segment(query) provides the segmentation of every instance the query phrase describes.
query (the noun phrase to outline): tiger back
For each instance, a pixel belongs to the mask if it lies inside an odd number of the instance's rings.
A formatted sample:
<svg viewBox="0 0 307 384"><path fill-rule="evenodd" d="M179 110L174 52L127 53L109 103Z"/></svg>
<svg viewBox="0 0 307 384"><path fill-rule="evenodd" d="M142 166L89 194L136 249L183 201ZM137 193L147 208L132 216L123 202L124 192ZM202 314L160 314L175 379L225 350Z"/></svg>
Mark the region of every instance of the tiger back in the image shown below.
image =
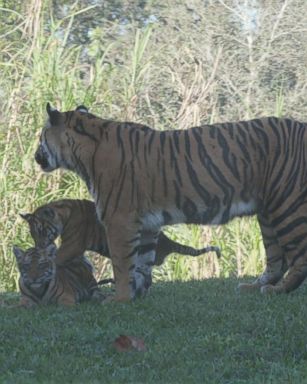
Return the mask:
<svg viewBox="0 0 307 384"><path fill-rule="evenodd" d="M39 305L57 304L70 306L84 301L91 300L93 296L97 297L96 293L98 289L97 283L94 277L88 261L83 258L76 258L71 262L64 266L58 266L55 261L56 255L56 247L53 243L44 248L30 248L25 251L15 246L13 249L17 262L18 268L20 272L19 285L21 296L21 305L28 307Z"/></svg>

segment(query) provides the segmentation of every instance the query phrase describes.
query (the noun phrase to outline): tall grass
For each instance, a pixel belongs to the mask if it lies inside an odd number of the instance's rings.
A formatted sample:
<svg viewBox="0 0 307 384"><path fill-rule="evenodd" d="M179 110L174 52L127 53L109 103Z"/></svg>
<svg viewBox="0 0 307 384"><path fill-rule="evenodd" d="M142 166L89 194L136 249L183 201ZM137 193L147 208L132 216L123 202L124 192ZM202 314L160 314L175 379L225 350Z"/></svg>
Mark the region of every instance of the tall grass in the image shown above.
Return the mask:
<svg viewBox="0 0 307 384"><path fill-rule="evenodd" d="M166 24L148 24L140 29L134 24L121 24L117 21L102 20L101 25L89 30L89 42L85 45L74 43L71 38L75 26L81 16L90 13L93 7L81 8L76 1L63 19L57 19L49 1L32 0L29 5L18 12L13 9L6 9L7 14L15 14L17 27L6 26L0 34L10 39L1 39L0 78L1 125L0 136L0 188L1 210L0 239L0 290L15 290L18 276L12 250L13 243L28 248L32 243L26 224L18 217L19 212L32 211L38 206L55 199L66 198L88 198L88 193L82 181L72 173L58 171L50 175L42 174L33 159L39 133L45 118L45 105L48 100L61 110L73 109L79 104L85 104L95 113L101 116L121 120L127 119L142 122L158 129L184 128L203 122L212 122L247 117L257 112L281 115L285 104L285 89L280 88L275 92L263 93L263 104L257 99L257 107L249 100L248 110L242 110L244 92L238 89L239 98L231 87L235 82L231 77L236 71L224 72L229 59L221 44L218 50L210 40L198 42L204 36L195 34L195 25L187 23L191 34L175 31L175 7L171 9ZM155 271L155 278L159 280L202 278L210 276L223 276L257 274L262 270L265 258L258 225L254 218L233 221L222 227L178 226L165 229L166 233L175 240L197 247L211 243L221 246L222 258L218 263L214 255L205 255L193 260L185 257L173 256L160 268ZM110 267L99 257L99 271L110 272ZM200 44L210 44L201 51Z"/></svg>

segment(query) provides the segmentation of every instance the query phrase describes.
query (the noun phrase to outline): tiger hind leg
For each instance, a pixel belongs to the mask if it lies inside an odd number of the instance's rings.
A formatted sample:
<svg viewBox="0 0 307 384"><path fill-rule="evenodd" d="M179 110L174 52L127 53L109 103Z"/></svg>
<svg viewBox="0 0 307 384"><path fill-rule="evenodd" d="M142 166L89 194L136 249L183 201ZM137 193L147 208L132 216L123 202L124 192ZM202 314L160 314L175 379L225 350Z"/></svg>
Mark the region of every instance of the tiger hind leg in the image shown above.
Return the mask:
<svg viewBox="0 0 307 384"><path fill-rule="evenodd" d="M276 232L279 244L283 247L288 265L289 267L286 274L283 277L275 286L269 283L261 287L261 292L264 294L277 293L287 293L299 287L299 285L303 282L307 275L307 219L305 215L307 208L307 200L304 205L294 205L294 209L289 202L286 208L287 210L291 209L291 214L284 219L285 215L283 212L274 215L272 222L276 224Z"/></svg>
<svg viewBox="0 0 307 384"><path fill-rule="evenodd" d="M276 233L270 223L268 219L261 215L258 215L258 220L260 227L264 245L266 253L266 267L264 271L256 280L251 283L239 283L238 288L239 292L248 292L257 290L264 286L269 285L274 285L282 278L284 274L287 269L287 265L283 248L279 245Z"/></svg>
<svg viewBox="0 0 307 384"><path fill-rule="evenodd" d="M290 267L286 275L275 285L266 285L261 287L261 293L265 294L278 293L276 294L283 293L288 293L294 290L300 286L307 276L307 255L304 256L295 261L294 265Z"/></svg>

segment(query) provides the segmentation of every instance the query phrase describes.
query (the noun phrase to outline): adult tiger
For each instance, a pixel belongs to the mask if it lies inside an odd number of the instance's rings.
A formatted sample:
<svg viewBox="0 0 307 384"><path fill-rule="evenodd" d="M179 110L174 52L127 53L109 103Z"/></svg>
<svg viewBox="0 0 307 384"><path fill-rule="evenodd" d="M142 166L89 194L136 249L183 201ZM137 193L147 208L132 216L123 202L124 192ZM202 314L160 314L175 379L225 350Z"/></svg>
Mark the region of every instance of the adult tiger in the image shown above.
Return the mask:
<svg viewBox="0 0 307 384"><path fill-rule="evenodd" d="M157 131L142 125L131 123L123 123L100 119L91 114L82 106L73 111L61 112L53 109L47 104L48 120L40 136L40 143L35 155L36 160L44 171L50 172L61 167L75 172L84 180L95 201L98 216L105 226L116 282L115 300L127 300L134 296L137 290L146 289L144 275L149 273L154 262L154 252L148 252L145 256L147 267L140 274L136 267L138 263L137 254L141 242L155 243L157 230L165 224L185 223L208 224L223 224L237 216L257 214L264 240L268 262L268 267L254 285L261 286L261 292L288 292L299 286L307 274L307 169L306 159L307 141L307 125L294 120L271 117L233 123L207 125L186 130ZM148 235L140 237L145 230ZM288 267L288 272L284 277L284 272Z"/></svg>
<svg viewBox="0 0 307 384"><path fill-rule="evenodd" d="M82 257L77 258L63 266L58 266L55 262L57 248L53 243L44 248L30 248L24 251L18 247L14 246L13 251L15 255L20 273L19 284L21 295L21 306L31 307L37 305L57 304L66 305L73 305L87 300L103 298L98 289L98 285L95 279L90 265L86 258Z"/></svg>
<svg viewBox="0 0 307 384"><path fill-rule="evenodd" d="M33 213L21 214L21 217L27 221L36 247L45 247L54 242L58 236L61 236L61 244L57 252L57 256L56 261L58 265L62 265L79 255L83 255L88 250L96 252L110 259L110 253L108 248L105 230L99 221L96 214L95 204L91 201L87 200L69 199L63 199L51 202L36 209ZM219 247L209 246L201 249L197 249L177 243L160 232L158 238L154 265L161 265L170 253L186 254L192 256L198 256L205 253L215 251L220 258L220 251ZM141 244L139 250L140 255L149 251L148 245L143 246Z"/></svg>

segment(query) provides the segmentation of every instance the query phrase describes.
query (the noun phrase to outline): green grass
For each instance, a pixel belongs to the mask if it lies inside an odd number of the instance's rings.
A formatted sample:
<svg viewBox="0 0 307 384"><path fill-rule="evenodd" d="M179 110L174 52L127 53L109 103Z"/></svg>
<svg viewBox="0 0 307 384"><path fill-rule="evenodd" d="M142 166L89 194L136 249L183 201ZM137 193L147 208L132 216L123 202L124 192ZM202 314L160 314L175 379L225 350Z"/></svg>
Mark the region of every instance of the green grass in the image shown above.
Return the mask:
<svg viewBox="0 0 307 384"><path fill-rule="evenodd" d="M0 324L0 383L195 383L266 383L307 383L307 330L305 322L307 309L303 303L306 295L307 287L303 286L293 294L281 296L263 297L259 293L240 295L234 292L239 280L233 279L211 279L203 281L177 282L155 284L147 298L128 304L113 304L99 305L87 303L72 309L51 307L28 310L1 307ZM147 352L117 353L111 344L120 333L143 338L147 347ZM8 301L12 301L12 297L4 296Z"/></svg>

